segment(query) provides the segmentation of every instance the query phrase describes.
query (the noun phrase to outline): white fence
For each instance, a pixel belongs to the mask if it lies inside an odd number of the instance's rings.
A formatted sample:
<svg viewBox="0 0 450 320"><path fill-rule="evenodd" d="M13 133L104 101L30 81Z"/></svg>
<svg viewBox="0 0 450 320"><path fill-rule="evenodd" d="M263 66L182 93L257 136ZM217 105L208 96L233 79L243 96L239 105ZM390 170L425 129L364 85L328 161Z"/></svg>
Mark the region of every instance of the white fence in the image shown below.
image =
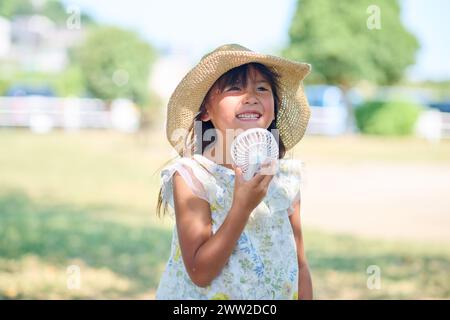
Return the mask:
<svg viewBox="0 0 450 320"><path fill-rule="evenodd" d="M126 132L135 132L139 126L139 113L131 101L119 99L113 102L109 109L102 100L96 99L74 98L64 98L33 96L25 97L0 97L0 127L26 127L35 132L48 132L55 128L61 128L67 130L75 130L87 128L102 129L111 128ZM311 116L306 133L322 135L337 135L345 133L347 112L345 108L339 107L317 107L311 106ZM450 114L431 109L421 113L416 126L416 134L430 140L450 139Z"/></svg>
<svg viewBox="0 0 450 320"><path fill-rule="evenodd" d="M104 128L111 128L123 131L136 131L139 125L139 115L136 109L129 100L117 100L113 102L109 110L102 100L96 99L74 98L64 98L33 96L27 96L25 97L0 97L0 127L27 127L36 132L46 132L50 131L54 128L62 128L66 130L75 130L89 128L99 129Z"/></svg>
<svg viewBox="0 0 450 320"><path fill-rule="evenodd" d="M306 133L308 134L329 135L333 136L345 133L346 127L346 121L347 113L345 108L337 107L315 107L311 106L311 116ZM432 109L428 109L420 114L419 118L416 124L415 133L417 136L422 137L431 141L438 141L442 139L450 139L450 113Z"/></svg>
<svg viewBox="0 0 450 320"><path fill-rule="evenodd" d="M416 134L429 140L434 141L438 141L442 139L450 139L450 113L440 111L431 109L426 111L422 112L416 124Z"/></svg>
<svg viewBox="0 0 450 320"><path fill-rule="evenodd" d="M346 129L346 125L347 115L346 109L342 107L336 107L332 106L328 107L319 107L311 106L311 116L308 125L306 133L316 135L329 135L333 136L338 135L345 133Z"/></svg>

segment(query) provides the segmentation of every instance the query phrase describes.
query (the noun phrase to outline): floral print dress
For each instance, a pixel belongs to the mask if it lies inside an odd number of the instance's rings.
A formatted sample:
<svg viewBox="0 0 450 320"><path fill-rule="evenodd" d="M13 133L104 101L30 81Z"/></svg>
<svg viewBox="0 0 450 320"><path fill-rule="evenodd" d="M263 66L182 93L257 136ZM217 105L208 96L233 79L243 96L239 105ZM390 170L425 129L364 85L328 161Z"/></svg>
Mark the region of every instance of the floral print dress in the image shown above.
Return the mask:
<svg viewBox="0 0 450 320"><path fill-rule="evenodd" d="M301 162L291 159L279 159L278 169L269 186L266 196L253 211L228 261L218 276L205 288L195 285L190 278L183 263L176 226L173 227L173 232L170 255L156 292L156 299L231 299L236 300L259 299L298 299L298 265L294 235L289 219L294 202L300 200ZM216 163L202 155L196 154L192 158L182 157L165 167L161 173L161 182L163 203L168 203L173 209L169 210L171 218L175 219L174 210L172 177L177 170L195 194L210 204L213 234L219 229L231 207L234 188L234 171Z"/></svg>

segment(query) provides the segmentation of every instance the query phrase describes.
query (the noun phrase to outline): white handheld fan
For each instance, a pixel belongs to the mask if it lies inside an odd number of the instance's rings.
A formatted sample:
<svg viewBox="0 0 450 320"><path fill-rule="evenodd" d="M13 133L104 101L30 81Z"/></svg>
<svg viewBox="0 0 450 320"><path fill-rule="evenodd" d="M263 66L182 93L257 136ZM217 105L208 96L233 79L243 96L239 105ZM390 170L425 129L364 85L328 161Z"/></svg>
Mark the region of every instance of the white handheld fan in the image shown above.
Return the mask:
<svg viewBox="0 0 450 320"><path fill-rule="evenodd" d="M250 180L261 168L262 164L278 159L279 149L274 136L268 130L260 128L251 128L238 135L231 144L231 156L235 165L241 168L245 180Z"/></svg>

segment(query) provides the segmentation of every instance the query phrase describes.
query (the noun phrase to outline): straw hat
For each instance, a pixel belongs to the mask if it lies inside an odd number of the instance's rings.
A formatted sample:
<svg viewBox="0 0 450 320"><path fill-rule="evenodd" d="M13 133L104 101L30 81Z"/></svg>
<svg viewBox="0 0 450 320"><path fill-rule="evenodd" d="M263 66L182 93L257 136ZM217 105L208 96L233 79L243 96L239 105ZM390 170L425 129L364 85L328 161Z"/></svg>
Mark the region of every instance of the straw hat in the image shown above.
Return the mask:
<svg viewBox="0 0 450 320"><path fill-rule="evenodd" d="M183 144L179 145L179 135L172 136L175 130L180 129L188 130L200 108L202 102L210 88L220 76L232 69L241 65L253 62L260 63L272 69L280 75L279 84L279 89L280 104L277 116L276 126L279 130L280 137L288 151L296 145L304 135L310 116L310 108L303 89L302 81L309 73L312 65L305 63L301 63L275 56L257 53L237 44L228 44L221 46L204 56L196 66L188 72L175 89L168 102L166 128L166 134L169 141L179 154L182 155Z"/></svg>

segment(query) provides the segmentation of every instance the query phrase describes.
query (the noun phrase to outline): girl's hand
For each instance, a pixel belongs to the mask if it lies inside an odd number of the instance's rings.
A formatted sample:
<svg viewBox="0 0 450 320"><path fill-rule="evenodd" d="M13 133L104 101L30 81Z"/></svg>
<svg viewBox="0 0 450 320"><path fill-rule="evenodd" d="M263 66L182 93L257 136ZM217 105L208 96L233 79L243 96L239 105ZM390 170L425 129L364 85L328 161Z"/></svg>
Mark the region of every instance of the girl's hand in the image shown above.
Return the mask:
<svg viewBox="0 0 450 320"><path fill-rule="evenodd" d="M240 168L233 165L235 173L235 179L233 199L233 205L238 207L249 215L256 208L266 195L270 183L276 171L274 168L276 164L276 160L262 165L261 170L248 181L244 180L243 174Z"/></svg>

